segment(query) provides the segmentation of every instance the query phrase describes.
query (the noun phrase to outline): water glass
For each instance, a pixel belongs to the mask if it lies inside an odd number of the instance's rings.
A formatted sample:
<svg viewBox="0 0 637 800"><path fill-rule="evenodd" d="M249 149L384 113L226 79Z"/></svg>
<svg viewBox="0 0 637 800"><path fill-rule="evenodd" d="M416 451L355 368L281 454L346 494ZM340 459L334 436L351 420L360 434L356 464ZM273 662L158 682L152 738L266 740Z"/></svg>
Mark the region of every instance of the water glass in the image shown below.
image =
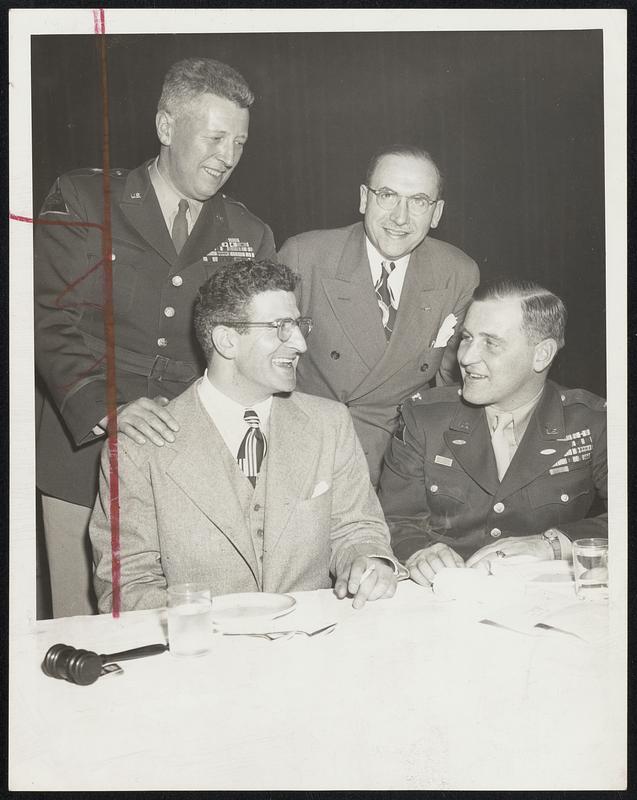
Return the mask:
<svg viewBox="0 0 637 800"><path fill-rule="evenodd" d="M574 541L572 547L576 594L578 598L589 600L606 600L608 596L608 540L601 538L586 538Z"/></svg>
<svg viewBox="0 0 637 800"><path fill-rule="evenodd" d="M175 656L198 656L207 653L210 649L215 628L212 619L211 591L209 587L201 584L186 583L168 587L167 612L169 645L170 653Z"/></svg>

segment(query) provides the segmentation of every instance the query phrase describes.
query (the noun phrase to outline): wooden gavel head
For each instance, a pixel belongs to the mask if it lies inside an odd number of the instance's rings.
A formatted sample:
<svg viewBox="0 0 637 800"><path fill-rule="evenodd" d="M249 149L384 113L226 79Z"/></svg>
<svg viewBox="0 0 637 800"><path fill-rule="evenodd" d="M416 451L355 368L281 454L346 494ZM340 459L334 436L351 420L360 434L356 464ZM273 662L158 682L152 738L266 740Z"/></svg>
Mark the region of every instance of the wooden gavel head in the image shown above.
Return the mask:
<svg viewBox="0 0 637 800"><path fill-rule="evenodd" d="M63 644L55 644L47 651L42 664L42 670L49 676L54 678L63 679L78 685L90 685L98 679L101 673L103 662L101 656L94 652L76 648Z"/></svg>

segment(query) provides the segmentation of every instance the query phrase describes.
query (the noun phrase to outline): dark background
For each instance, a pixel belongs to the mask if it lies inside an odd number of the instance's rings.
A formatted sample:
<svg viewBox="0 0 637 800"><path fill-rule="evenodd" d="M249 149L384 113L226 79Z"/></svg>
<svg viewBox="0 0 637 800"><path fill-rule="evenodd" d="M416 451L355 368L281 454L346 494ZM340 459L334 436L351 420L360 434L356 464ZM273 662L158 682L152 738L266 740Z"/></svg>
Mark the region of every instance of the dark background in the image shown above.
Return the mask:
<svg viewBox="0 0 637 800"><path fill-rule="evenodd" d="M305 230L346 225L358 219L358 191L371 152L380 144L402 141L422 143L438 161L446 178L444 215L435 236L459 246L478 262L483 280L505 275L533 278L561 295L570 310L566 345L551 373L558 382L606 395L602 31L527 31L523 32L439 32L107 35L111 166L132 168L159 152L153 121L164 73L171 63L187 56L206 56L225 61L241 71L257 96L251 114L250 140L242 160L225 189L272 226L278 247L288 236ZM95 36L37 36L32 39L34 204L38 209L56 176L72 168L101 166L102 127L99 60Z"/></svg>

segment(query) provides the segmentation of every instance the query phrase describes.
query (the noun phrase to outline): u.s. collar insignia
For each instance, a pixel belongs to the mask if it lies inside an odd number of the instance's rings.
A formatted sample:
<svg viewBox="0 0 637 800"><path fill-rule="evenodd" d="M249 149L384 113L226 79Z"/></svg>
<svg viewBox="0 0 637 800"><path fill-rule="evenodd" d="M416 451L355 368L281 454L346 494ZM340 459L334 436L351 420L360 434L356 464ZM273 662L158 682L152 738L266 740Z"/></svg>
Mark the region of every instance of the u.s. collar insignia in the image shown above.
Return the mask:
<svg viewBox="0 0 637 800"><path fill-rule="evenodd" d="M141 199L141 193L139 192L133 192L135 193L131 193L130 198L132 200Z"/></svg>
<svg viewBox="0 0 637 800"><path fill-rule="evenodd" d="M254 259L255 255L253 248L249 242L241 242L240 239L229 237L226 241L222 242L217 248L210 251L207 255L203 257L203 262L218 262L220 258L250 259Z"/></svg>

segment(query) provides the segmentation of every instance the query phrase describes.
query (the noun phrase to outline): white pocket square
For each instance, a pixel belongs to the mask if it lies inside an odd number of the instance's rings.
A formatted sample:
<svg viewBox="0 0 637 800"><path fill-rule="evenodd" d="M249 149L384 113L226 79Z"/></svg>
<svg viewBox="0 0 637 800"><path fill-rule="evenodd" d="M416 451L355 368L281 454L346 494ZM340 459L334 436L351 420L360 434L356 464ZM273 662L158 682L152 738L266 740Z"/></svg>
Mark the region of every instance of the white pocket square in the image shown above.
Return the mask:
<svg viewBox="0 0 637 800"><path fill-rule="evenodd" d="M455 314L449 314L444 320L435 340L433 346L434 348L445 347L453 334L457 321Z"/></svg>
<svg viewBox="0 0 637 800"><path fill-rule="evenodd" d="M320 481L315 487L311 499L313 499L325 493L329 488L329 484L324 481Z"/></svg>

